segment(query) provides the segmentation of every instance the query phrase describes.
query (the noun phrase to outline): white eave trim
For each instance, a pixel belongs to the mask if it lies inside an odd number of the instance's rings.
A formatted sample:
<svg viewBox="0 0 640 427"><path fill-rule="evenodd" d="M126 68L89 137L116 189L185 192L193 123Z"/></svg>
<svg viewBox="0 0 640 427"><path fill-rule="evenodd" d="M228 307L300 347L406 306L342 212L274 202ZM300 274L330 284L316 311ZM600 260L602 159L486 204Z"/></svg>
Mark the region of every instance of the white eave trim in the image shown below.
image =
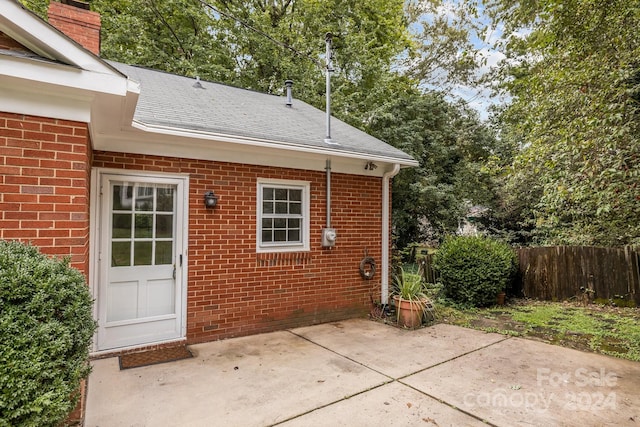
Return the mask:
<svg viewBox="0 0 640 427"><path fill-rule="evenodd" d="M230 135L193 130L187 131L183 129L164 126L148 125L135 120L131 123L133 127L146 133L155 133L163 135L184 138L216 141L254 147L285 150L295 152L323 155L330 157L339 157L377 162L399 164L404 167L414 167L420 165L416 160L392 157L376 154L370 154L336 149L329 147L318 147L306 145L301 145L279 141Z"/></svg>
<svg viewBox="0 0 640 427"><path fill-rule="evenodd" d="M91 70L87 70L64 64L50 62L24 57L9 56L0 54L0 74L3 78L14 79L28 82L28 84L59 86L65 88L119 96L123 96L131 91L139 93L139 86L122 75L98 73Z"/></svg>
<svg viewBox="0 0 640 427"><path fill-rule="evenodd" d="M100 129L128 127L131 122L140 90L140 85L121 74L106 74L78 68L73 66L24 57L19 57L0 54L0 110L9 112L85 122Z"/></svg>

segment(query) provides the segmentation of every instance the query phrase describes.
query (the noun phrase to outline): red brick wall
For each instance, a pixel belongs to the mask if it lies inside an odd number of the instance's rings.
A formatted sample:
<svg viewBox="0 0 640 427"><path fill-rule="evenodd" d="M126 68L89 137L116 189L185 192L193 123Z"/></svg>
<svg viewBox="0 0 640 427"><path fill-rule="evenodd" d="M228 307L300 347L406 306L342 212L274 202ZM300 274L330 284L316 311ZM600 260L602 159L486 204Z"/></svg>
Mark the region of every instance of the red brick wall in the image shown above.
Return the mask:
<svg viewBox="0 0 640 427"><path fill-rule="evenodd" d="M50 24L58 29L85 48L99 56L100 46L100 33L101 21L99 13L86 10L73 6L51 1L48 10L48 19Z"/></svg>
<svg viewBox="0 0 640 427"><path fill-rule="evenodd" d="M89 235L89 210L90 148L87 125L83 123L0 112L0 239L29 242L41 248L43 253L59 256L70 256L73 266L88 274Z"/></svg>
<svg viewBox="0 0 640 427"><path fill-rule="evenodd" d="M190 174L189 219L187 338L192 343L300 326L364 315L369 312L372 291L374 300L379 300L380 274L370 281L363 280L359 273L359 264L366 251L380 263L381 251L381 179L332 173L332 225L338 232L337 246L331 250L321 248L321 231L325 222L325 173L283 168L270 168L229 163L100 152L95 152L93 166L100 167ZM272 178L311 181L311 251L282 254L256 254L256 187L258 178ZM218 206L213 210L203 208L203 193L213 189L219 198Z"/></svg>

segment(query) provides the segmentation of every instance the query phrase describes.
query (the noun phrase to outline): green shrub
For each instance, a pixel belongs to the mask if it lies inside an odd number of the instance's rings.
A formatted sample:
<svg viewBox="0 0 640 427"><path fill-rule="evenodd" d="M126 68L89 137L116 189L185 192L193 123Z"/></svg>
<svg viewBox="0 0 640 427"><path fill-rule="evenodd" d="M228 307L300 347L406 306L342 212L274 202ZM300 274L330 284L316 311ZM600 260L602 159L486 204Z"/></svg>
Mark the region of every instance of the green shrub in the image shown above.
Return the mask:
<svg viewBox="0 0 640 427"><path fill-rule="evenodd" d="M445 297L462 306L471 307L487 306L495 304L497 294L507 289L514 277L516 269L516 256L511 247L504 243L484 237L457 236L446 238L434 257L434 267L439 271L442 288Z"/></svg>
<svg viewBox="0 0 640 427"><path fill-rule="evenodd" d="M16 242L0 241L0 426L59 426L77 403L80 381L89 374L88 351L95 328L95 323L92 318L92 299L82 274L69 266L67 260L51 259L38 252L37 248Z"/></svg>

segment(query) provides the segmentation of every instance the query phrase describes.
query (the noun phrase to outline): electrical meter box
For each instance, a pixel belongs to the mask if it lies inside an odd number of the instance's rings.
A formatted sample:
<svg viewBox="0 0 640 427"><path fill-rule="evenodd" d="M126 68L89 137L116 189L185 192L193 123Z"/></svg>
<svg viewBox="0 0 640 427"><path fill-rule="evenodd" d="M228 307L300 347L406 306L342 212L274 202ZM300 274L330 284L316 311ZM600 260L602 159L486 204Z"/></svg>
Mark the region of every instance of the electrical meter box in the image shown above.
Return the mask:
<svg viewBox="0 0 640 427"><path fill-rule="evenodd" d="M334 247L336 242L336 236L337 238L336 230L333 228L326 228L322 229L322 246L325 247Z"/></svg>

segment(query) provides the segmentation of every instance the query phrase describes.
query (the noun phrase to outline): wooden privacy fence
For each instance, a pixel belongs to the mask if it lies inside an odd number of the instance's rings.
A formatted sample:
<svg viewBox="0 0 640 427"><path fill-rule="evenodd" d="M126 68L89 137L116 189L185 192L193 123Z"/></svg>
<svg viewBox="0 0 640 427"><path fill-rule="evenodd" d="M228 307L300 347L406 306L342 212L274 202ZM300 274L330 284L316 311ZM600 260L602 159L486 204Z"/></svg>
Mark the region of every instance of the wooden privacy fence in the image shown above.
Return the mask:
<svg viewBox="0 0 640 427"><path fill-rule="evenodd" d="M433 254L426 253L416 258L419 265L419 271L422 276L425 283L435 283L439 280L439 275L437 271L433 267Z"/></svg>
<svg viewBox="0 0 640 427"><path fill-rule="evenodd" d="M583 246L556 246L553 247L516 248L519 266L519 272L513 293L544 300L561 300L577 297L602 300L619 299L633 301L640 307L640 250L631 247L617 248L587 247ZM421 273L427 283L436 283L439 278L438 272L432 268L432 254L424 254L417 257Z"/></svg>
<svg viewBox="0 0 640 427"><path fill-rule="evenodd" d="M549 300L560 300L576 297L588 296L588 298L601 300L620 299L635 301L636 305L640 305L640 273L639 264L640 252L631 247L611 248L576 246L558 246L554 247L517 248L519 264L521 292L527 297Z"/></svg>

